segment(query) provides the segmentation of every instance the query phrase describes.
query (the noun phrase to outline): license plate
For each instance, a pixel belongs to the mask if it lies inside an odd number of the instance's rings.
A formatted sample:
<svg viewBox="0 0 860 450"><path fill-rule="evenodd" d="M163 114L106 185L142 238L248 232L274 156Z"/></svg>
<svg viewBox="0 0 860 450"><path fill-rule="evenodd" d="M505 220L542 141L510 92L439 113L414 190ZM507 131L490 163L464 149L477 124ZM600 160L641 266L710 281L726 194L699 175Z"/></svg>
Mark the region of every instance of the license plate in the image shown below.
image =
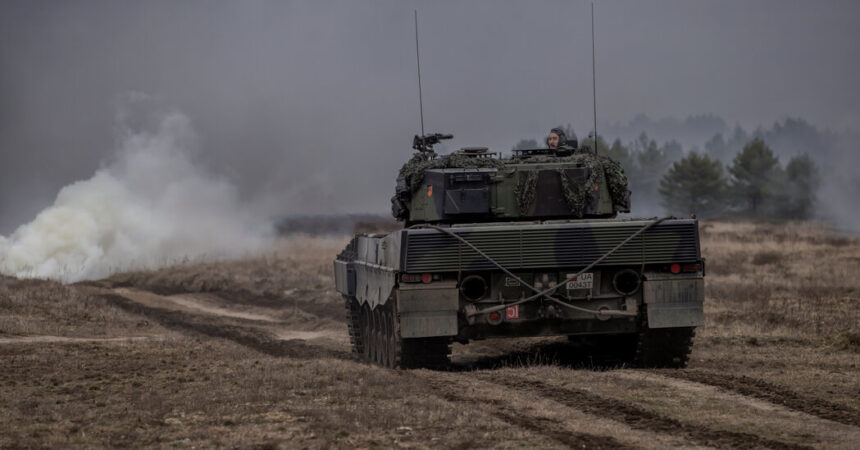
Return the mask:
<svg viewBox="0 0 860 450"><path fill-rule="evenodd" d="M593 273L583 273L578 276L567 283L567 290L586 289L593 289ZM565 278L570 278L573 274L567 274Z"/></svg>

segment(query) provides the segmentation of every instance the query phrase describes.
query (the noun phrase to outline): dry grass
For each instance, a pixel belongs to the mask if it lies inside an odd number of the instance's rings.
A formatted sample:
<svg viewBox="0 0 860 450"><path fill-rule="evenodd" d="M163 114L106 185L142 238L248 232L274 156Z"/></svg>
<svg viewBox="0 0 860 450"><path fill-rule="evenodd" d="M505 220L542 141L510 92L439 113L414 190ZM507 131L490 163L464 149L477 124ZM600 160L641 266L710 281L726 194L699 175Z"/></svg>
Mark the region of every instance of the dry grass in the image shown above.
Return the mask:
<svg viewBox="0 0 860 450"><path fill-rule="evenodd" d="M782 225L758 223L704 223L702 227L702 252L707 260L706 295L706 324L699 336L706 337L731 337L751 340L772 339L804 340L820 344L831 344L850 349L860 328L860 240L840 235L808 223L789 223Z"/></svg>
<svg viewBox="0 0 860 450"><path fill-rule="evenodd" d="M117 309L108 307L103 299L53 281L41 280L18 280L10 277L0 276L0 338L35 336L79 337L109 338L120 336L147 336L163 334L167 332L159 325L139 316L129 314Z"/></svg>
<svg viewBox="0 0 860 450"><path fill-rule="evenodd" d="M160 293L232 292L260 297L278 298L284 296L292 296L292 292L309 293L331 292L332 270L332 259L349 242L347 237L320 237L305 235L294 235L278 241L270 252L257 257L234 261L186 264L153 271L140 271L114 275L106 280L118 285L131 285Z"/></svg>
<svg viewBox="0 0 860 450"><path fill-rule="evenodd" d="M240 447L287 448L424 446L449 448L473 439L475 430L482 430L508 442L510 446L547 445L546 441L523 433L484 413L462 410L416 382L411 375L354 362L328 359L307 360L267 357L227 341L182 339L156 343L69 345L1 349L6 368L0 374L0 392L4 393L0 416L0 447L94 447Z"/></svg>
<svg viewBox="0 0 860 450"><path fill-rule="evenodd" d="M318 321L317 326L342 326L343 304L342 297L333 289L332 264L334 257L348 242L349 237L324 237L305 235L292 235L278 241L269 253L243 260L181 265L153 271L142 271L117 274L105 280L105 284L115 287L134 287L165 295L207 293L222 298L225 304L243 304L271 308L297 315L305 322Z"/></svg>
<svg viewBox="0 0 860 450"><path fill-rule="evenodd" d="M338 351L309 340L296 352L277 353L238 338L273 325L185 312L186 316L133 314L98 295L121 286L169 295L186 294L219 308L271 315L283 328L327 330L344 334L342 301L332 287L332 259L349 239L291 235L266 254L245 260L182 265L160 270L119 274L98 282L67 286L47 281L0 278L0 338L27 335L94 337L157 335L163 339L122 342L0 343L0 447L255 447L264 448L445 447L669 447L738 447L794 445L845 447L860 431L849 422L860 419L860 302L860 242L808 224L705 223L702 227L703 254L707 259L706 323L697 336L690 370L677 372L695 381L657 371L580 369L583 365L568 366L531 349L550 339L486 341L459 348L460 356L487 355L504 369L457 372L392 371L345 359L345 339L326 342ZM224 327L225 333L203 332L203 326ZM739 386L716 389L713 379ZM172 317L182 319L163 325L157 321ZM747 392L749 382L762 393ZM558 341L546 351L559 349Z"/></svg>

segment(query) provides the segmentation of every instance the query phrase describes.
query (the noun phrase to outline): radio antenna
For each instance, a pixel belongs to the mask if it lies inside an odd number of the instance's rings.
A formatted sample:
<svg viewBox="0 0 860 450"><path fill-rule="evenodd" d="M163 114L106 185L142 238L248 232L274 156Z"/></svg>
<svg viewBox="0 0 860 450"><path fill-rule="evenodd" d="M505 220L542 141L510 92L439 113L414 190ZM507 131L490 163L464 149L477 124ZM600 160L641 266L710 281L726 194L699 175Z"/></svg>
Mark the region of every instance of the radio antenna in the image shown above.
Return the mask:
<svg viewBox="0 0 860 450"><path fill-rule="evenodd" d="M416 54L418 73L419 101L420 120L421 130L421 134L423 137L425 133L424 131L423 108L423 101L421 81L420 58L419 48L418 31L418 27L417 8L414 12L415 35L416 49Z"/></svg>
<svg viewBox="0 0 860 450"><path fill-rule="evenodd" d="M595 44L594 17L594 2L591 2L591 20L592 42L592 58L593 80L593 96L594 118L594 151L596 155L598 152L598 145L597 122L597 113L596 90L596 67Z"/></svg>

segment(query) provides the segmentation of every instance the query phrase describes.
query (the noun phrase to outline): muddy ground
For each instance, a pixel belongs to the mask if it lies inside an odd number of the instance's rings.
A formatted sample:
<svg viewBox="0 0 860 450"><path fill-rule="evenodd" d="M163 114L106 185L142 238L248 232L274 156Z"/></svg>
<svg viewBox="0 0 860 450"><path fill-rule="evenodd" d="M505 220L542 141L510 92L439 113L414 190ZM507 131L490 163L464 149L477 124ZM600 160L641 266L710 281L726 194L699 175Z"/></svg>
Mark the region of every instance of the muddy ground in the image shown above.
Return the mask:
<svg viewBox="0 0 860 450"><path fill-rule="evenodd" d="M0 447L216 447L271 448L370 447L726 448L860 448L860 241L806 224L705 223L702 227L703 253L708 262L705 326L699 328L689 368L682 370L627 369L575 354L564 339L546 338L486 341L454 346L453 363L447 370L392 371L356 361L350 356L342 300L332 288L331 260L348 239L291 235L269 254L240 261L182 265L156 271L119 274L108 279L65 286L51 281L0 279Z"/></svg>

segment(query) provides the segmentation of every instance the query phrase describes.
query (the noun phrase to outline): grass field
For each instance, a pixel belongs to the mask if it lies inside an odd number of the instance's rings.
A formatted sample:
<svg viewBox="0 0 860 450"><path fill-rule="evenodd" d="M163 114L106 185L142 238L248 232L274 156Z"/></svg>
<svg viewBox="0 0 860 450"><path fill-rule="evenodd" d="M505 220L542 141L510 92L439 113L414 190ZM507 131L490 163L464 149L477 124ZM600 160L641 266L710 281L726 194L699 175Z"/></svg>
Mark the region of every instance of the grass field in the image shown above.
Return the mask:
<svg viewBox="0 0 860 450"><path fill-rule="evenodd" d="M354 447L481 448L487 447L608 448L857 448L860 444L860 241L811 224L701 223L702 251L707 260L705 323L698 331L689 368L680 371L598 367L564 358L565 340L552 338L483 341L465 346L455 345L451 370L391 371L351 359L340 297L333 289L331 261L350 238L289 235L267 254L244 260L180 265L159 270L118 274L104 280L65 285L49 281L0 277L0 447L133 447L350 448Z"/></svg>

